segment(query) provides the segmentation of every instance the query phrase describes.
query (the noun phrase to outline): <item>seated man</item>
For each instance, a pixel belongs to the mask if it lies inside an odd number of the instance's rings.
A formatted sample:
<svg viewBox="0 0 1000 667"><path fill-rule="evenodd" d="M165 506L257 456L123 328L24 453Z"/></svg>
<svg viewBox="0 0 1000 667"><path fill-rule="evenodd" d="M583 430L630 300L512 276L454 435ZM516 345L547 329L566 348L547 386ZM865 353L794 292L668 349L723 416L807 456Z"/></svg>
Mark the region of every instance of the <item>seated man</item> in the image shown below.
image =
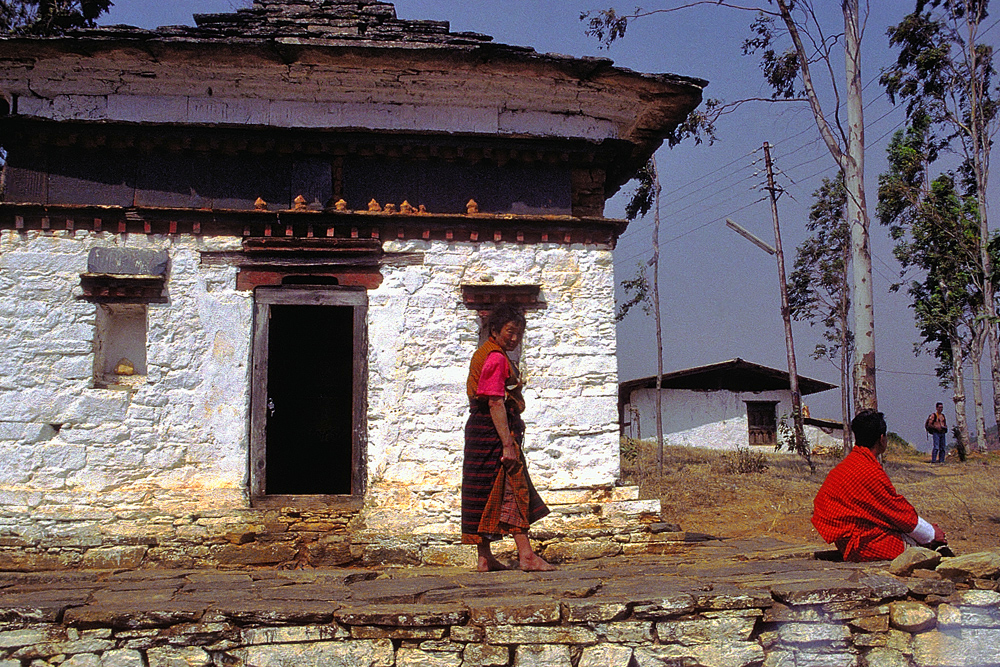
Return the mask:
<svg viewBox="0 0 1000 667"><path fill-rule="evenodd" d="M851 424L855 439L855 447L827 476L814 501L813 525L826 542L835 544L845 560L858 562L896 558L909 545L929 546L933 543L945 543L945 536L942 530L919 517L912 505L894 489L877 457L885 451L887 427L883 414L872 410L863 410L856 415Z"/></svg>

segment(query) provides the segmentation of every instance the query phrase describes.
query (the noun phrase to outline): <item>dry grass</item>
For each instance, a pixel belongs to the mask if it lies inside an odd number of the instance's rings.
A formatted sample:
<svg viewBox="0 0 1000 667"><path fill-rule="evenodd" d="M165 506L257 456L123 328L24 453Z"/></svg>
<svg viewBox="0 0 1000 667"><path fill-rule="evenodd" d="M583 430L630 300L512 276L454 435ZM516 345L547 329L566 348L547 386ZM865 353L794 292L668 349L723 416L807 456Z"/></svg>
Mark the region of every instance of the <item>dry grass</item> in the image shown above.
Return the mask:
<svg viewBox="0 0 1000 667"><path fill-rule="evenodd" d="M741 453L682 447L666 447L662 479L656 474L655 443L638 443L634 457L622 458L623 481L639 484L641 497L661 499L664 521L680 524L684 530L728 537L771 536L791 542L819 544L823 542L811 525L812 501L827 472L840 460L835 457L813 457L818 471L811 475L806 461L797 455L758 450ZM904 446L893 446L887 453L885 467L897 490L911 501L923 517L942 526L957 554L995 548L1000 542L1000 455L971 455L965 463L949 458L947 465L930 465L928 455Z"/></svg>

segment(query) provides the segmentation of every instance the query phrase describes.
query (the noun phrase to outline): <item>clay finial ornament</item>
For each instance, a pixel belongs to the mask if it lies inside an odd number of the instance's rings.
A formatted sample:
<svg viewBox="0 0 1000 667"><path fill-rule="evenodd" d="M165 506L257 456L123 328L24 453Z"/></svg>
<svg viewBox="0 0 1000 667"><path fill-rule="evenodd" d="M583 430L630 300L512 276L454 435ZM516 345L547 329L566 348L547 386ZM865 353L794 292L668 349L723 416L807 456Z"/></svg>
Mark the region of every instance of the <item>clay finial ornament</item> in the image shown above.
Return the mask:
<svg viewBox="0 0 1000 667"><path fill-rule="evenodd" d="M267 210L267 206L268 206L267 202L260 197L258 197L254 203L254 209L258 211L262 211Z"/></svg>
<svg viewBox="0 0 1000 667"><path fill-rule="evenodd" d="M293 210L298 211L303 211L307 210L308 206L307 205L308 203L304 196L300 194L293 201Z"/></svg>
<svg viewBox="0 0 1000 667"><path fill-rule="evenodd" d="M470 199L466 206L467 210L467 214L471 215L479 213L479 207L477 203L474 199Z"/></svg>
<svg viewBox="0 0 1000 667"><path fill-rule="evenodd" d="M335 204L335 211L347 211L347 202L343 199L339 199Z"/></svg>
<svg viewBox="0 0 1000 667"><path fill-rule="evenodd" d="M394 213L396 212L396 208L395 204L391 203L387 203L384 208L384 212L389 213Z"/></svg>
<svg viewBox="0 0 1000 667"><path fill-rule="evenodd" d="M409 214L413 214L416 210L406 199L401 204L399 209L400 213Z"/></svg>
<svg viewBox="0 0 1000 667"><path fill-rule="evenodd" d="M368 204L368 212L380 212L382 209L378 202L373 198Z"/></svg>

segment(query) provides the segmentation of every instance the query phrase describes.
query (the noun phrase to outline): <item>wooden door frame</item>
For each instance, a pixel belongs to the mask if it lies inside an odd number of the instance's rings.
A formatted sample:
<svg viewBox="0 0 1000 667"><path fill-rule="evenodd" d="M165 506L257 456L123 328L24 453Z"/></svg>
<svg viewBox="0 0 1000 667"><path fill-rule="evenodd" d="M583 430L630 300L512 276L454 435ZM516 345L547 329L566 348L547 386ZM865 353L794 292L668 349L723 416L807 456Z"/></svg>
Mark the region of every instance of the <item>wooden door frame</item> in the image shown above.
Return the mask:
<svg viewBox="0 0 1000 667"><path fill-rule="evenodd" d="M368 304L367 291L360 287L314 286L257 287L254 291L254 311L251 376L249 471L249 486L251 505L256 506L297 506L321 504L343 504L360 506L366 487L367 455L367 361L368 347L367 316ZM353 330L354 340L352 366L352 492L348 495L266 495L266 441L268 356L270 307L274 305L321 306L345 306L353 308ZM303 367L309 366L304 359Z"/></svg>
<svg viewBox="0 0 1000 667"><path fill-rule="evenodd" d="M780 404L780 400L744 400L746 411L748 428L747 432L748 440L748 445L750 445L752 425L750 418L750 405L758 406L769 405L773 411L775 427L774 430L775 443L767 443L767 446L773 446L777 441L777 427L778 423L777 406Z"/></svg>

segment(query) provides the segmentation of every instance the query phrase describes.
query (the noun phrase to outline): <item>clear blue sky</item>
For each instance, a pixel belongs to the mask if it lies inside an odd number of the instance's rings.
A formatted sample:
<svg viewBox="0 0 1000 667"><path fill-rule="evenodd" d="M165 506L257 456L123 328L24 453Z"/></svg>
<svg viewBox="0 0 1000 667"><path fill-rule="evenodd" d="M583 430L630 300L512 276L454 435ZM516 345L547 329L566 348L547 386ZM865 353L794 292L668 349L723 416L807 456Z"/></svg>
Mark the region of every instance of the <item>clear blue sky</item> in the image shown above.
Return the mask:
<svg viewBox="0 0 1000 667"><path fill-rule="evenodd" d="M805 237L804 221L821 178L836 176L836 167L818 137L812 116L803 104L749 104L720 121L717 144L663 148L656 154L663 181L660 281L664 323L664 370L669 371L738 357L779 368L787 367L775 260L726 228L723 220L728 216L766 240L774 239L768 205L764 199L762 143L771 142L780 185L788 192L778 201L788 273L796 247ZM400 18L449 20L452 30L491 34L498 42L533 47L536 51L613 58L618 66L646 72L666 72L708 79L706 96L728 100L769 95L755 59L740 52L754 13L706 6L653 17L631 25L625 39L606 50L584 34L580 12L610 7L609 0L398 0L394 3ZM939 387L930 355L913 356L916 333L906 294L890 294L888 287L900 276L886 232L876 222L872 225L879 406L893 429L922 449L929 448L921 425L936 401L944 402L950 425L955 422L950 390ZM884 149L892 132L903 123L902 110L891 107L876 80L880 70L893 60L884 31L911 8L910 1L872 2L863 43L863 72L868 151L866 161L870 212L874 213L878 174L885 168ZM101 23L125 23L145 27L192 23L192 13L228 12L247 4L239 0L119 0ZM618 327L620 379L625 380L656 373L653 319L636 311ZM615 251L617 280L634 276L636 265L649 258L652 215L631 225ZM838 370L828 362L812 360L809 355L821 332L798 323L794 326L799 373L839 384ZM837 390L804 398L814 417L840 418ZM830 5L826 23L828 32L842 32L839 3L816 3ZM628 188L607 207L609 217L622 217ZM986 37L996 46L1000 30L991 30ZM987 426L992 425L987 385ZM970 400L967 413L972 427L973 413ZM634 3L617 6L627 12Z"/></svg>

